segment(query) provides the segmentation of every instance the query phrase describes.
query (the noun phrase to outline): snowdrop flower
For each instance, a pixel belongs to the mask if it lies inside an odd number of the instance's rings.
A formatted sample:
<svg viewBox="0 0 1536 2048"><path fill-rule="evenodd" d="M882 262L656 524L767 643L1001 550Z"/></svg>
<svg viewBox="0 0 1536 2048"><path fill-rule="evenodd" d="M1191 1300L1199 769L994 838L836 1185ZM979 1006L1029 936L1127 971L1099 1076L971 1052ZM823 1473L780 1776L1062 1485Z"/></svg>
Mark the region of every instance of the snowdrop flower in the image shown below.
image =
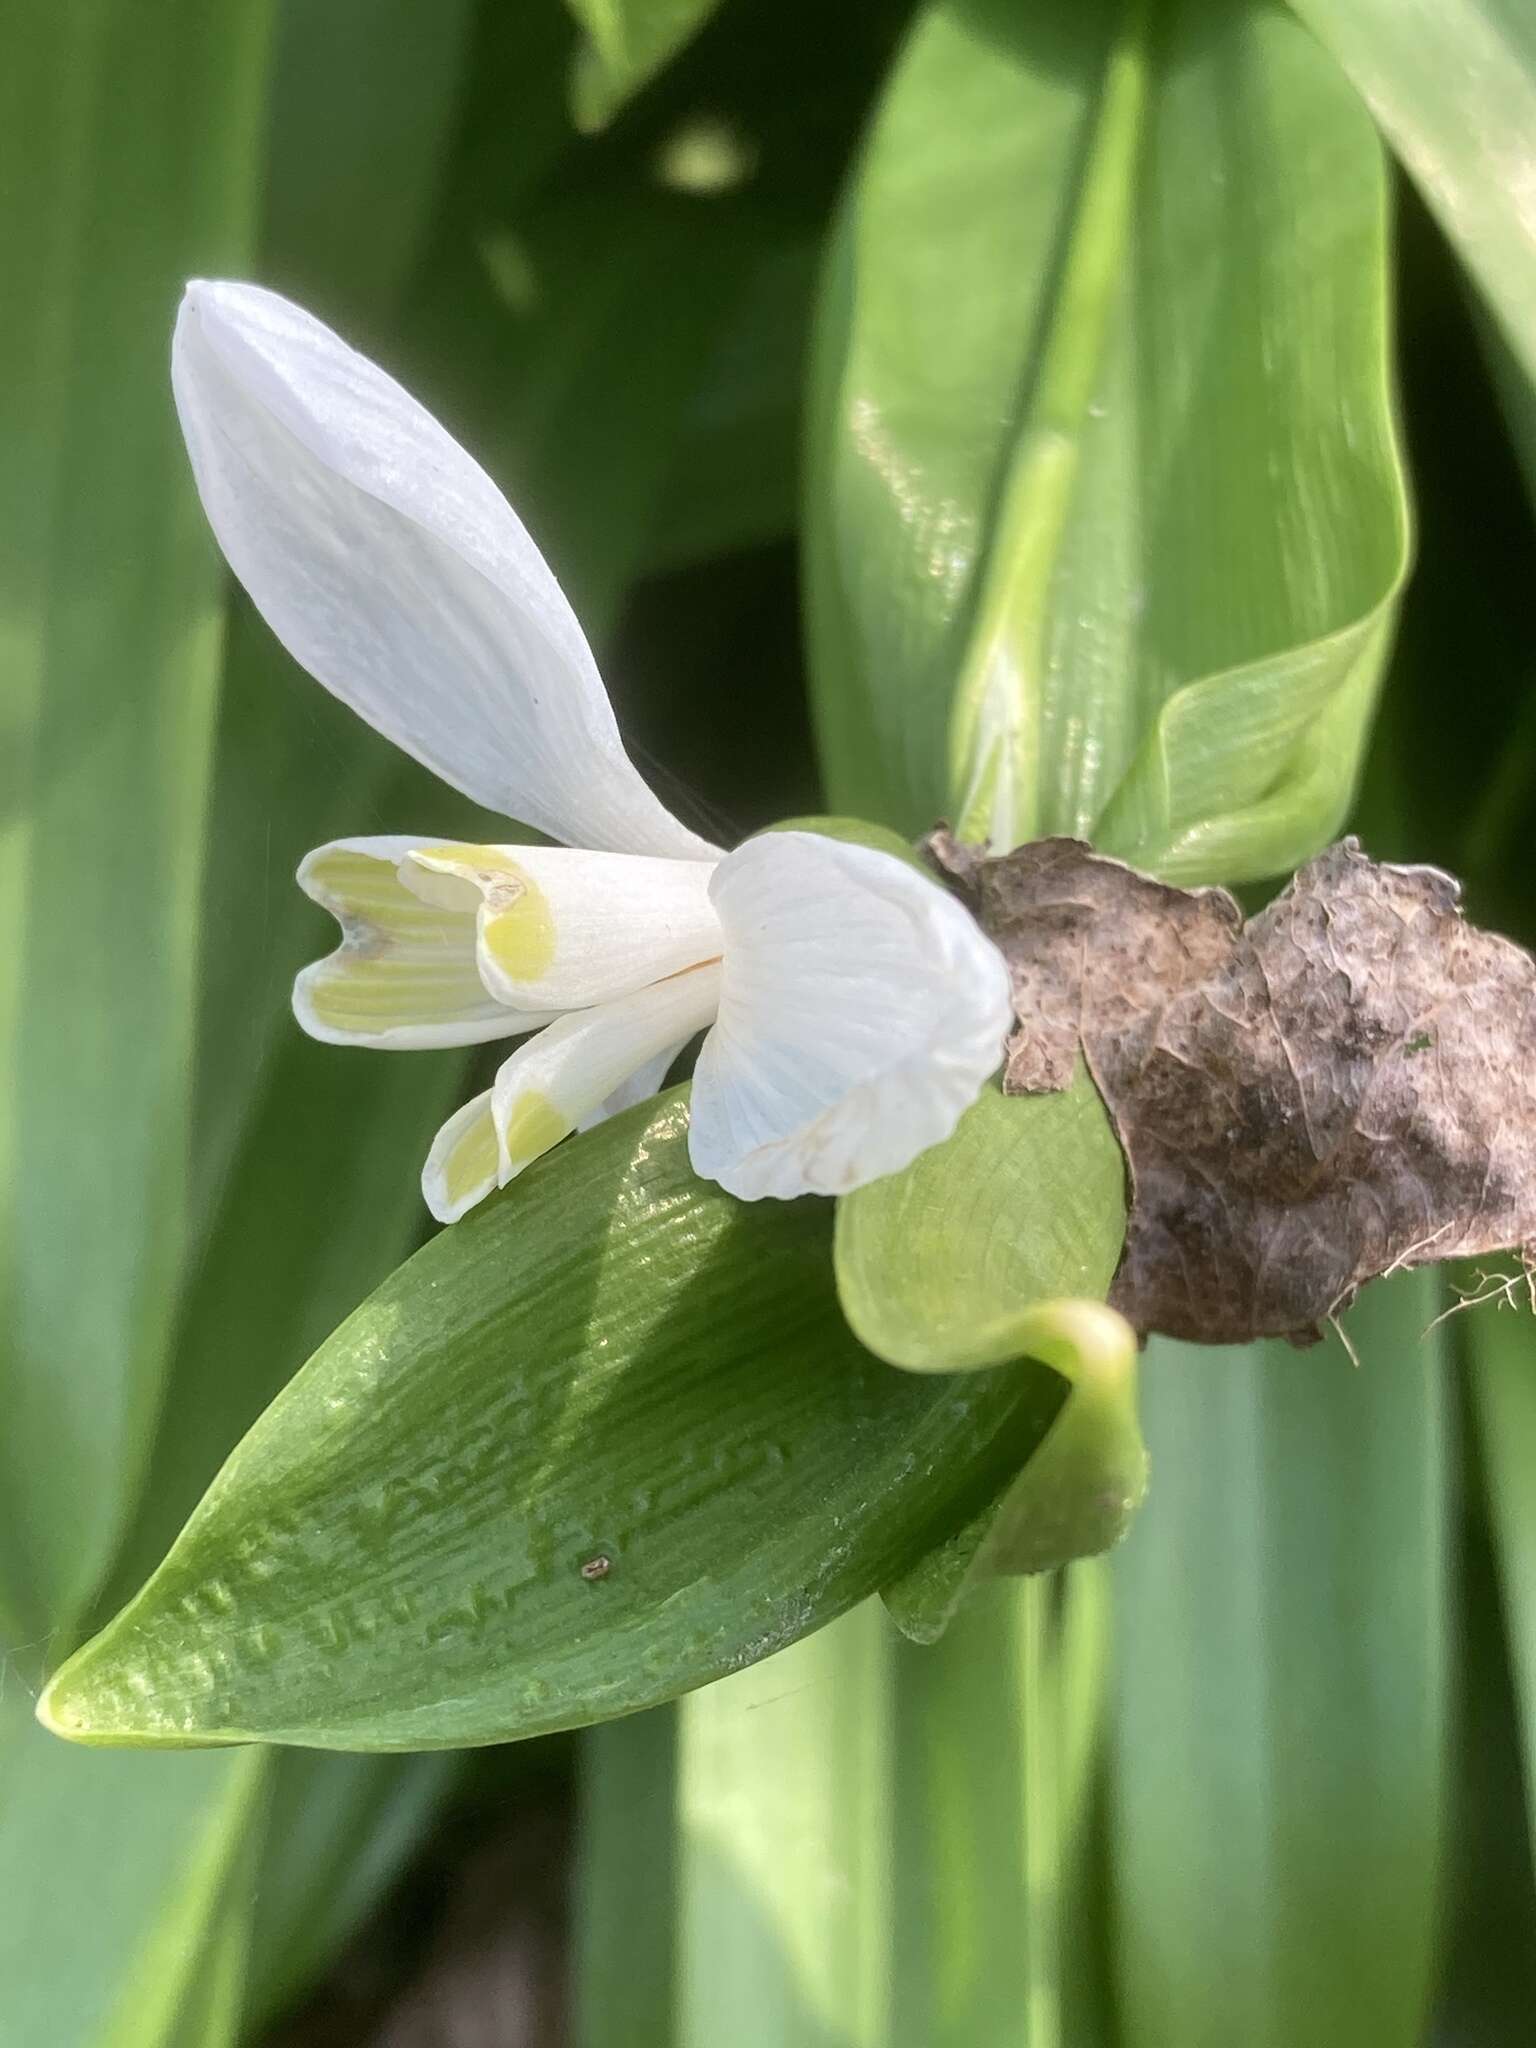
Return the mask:
<svg viewBox="0 0 1536 2048"><path fill-rule="evenodd" d="M341 947L300 974L293 1003L303 1028L327 1041L393 1049L520 1038L492 1087L449 1119L431 1148L422 1182L432 1213L449 1222L585 1121L656 1090L677 1051L707 1029L693 1082L690 1151L695 1169L744 1199L842 1192L897 1169L948 1135L998 1061L1011 1007L1002 958L958 902L900 858L802 830L765 834L724 855L669 814L628 760L590 649L549 567L490 477L401 387L300 308L251 285L197 282L187 288L172 347L174 394L202 503L227 560L280 641L309 672L393 742L470 798L562 842L559 846L445 844L425 834L351 838L322 846L301 863L299 883L341 923Z"/></svg>

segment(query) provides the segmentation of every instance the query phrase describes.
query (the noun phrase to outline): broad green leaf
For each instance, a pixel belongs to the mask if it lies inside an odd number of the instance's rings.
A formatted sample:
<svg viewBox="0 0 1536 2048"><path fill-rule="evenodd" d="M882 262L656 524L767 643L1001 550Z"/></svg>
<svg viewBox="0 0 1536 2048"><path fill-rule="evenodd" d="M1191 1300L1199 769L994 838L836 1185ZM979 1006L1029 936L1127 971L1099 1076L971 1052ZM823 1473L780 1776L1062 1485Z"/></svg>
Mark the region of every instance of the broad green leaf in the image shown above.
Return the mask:
<svg viewBox="0 0 1536 2048"><path fill-rule="evenodd" d="M1224 1352L1155 1343L1145 1365L1145 1413L1156 1478L1148 1504L1116 1562L1116 1750L1112 1842L1121 2016L1127 2048L1288 2048L1301 2039L1311 2048L1413 2048L1422 2040L1435 1941L1444 1822L1450 1516L1445 1345L1423 1335L1438 1302L1432 1274L1378 1282L1347 1318L1358 1368L1334 1339L1306 1353L1277 1344Z"/></svg>
<svg viewBox="0 0 1536 2048"><path fill-rule="evenodd" d="M1490 1524L1496 1540L1496 1555L1523 1739L1530 1833L1536 1839L1536 1326L1528 1313L1509 1314L1506 1306L1491 1299L1460 1317L1460 1332L1468 1362Z"/></svg>
<svg viewBox="0 0 1536 2048"><path fill-rule="evenodd" d="M1000 845L1065 830L1178 880L1242 879L1288 868L1331 835L1347 805L1407 554L1407 519L1388 377L1387 196L1381 152L1367 115L1308 32L1268 5L1186 0L1157 9L1102 0L1045 14L994 0L946 0L923 9L890 82L834 237L818 326L806 510L810 640L819 726L834 803L916 832L943 815Z"/></svg>
<svg viewBox="0 0 1536 2048"><path fill-rule="evenodd" d="M686 1699L679 1710L678 1807L678 2048L710 2048L727 2039L737 2048L886 2048L890 2021L893 1766L890 1719L891 1633L878 1606L868 1603L805 1641Z"/></svg>
<svg viewBox="0 0 1536 2048"><path fill-rule="evenodd" d="M825 1203L740 1204L690 1172L682 1090L565 1145L415 1256L322 1347L231 1457L166 1561L137 1599L56 1676L39 1711L54 1731L89 1741L182 1745L257 1737L329 1748L443 1747L538 1733L647 1706L770 1652L855 1604L967 1518L1034 1449L1050 1405L1045 1375L1026 1368L965 1378L900 1375L872 1358L849 1335L833 1296Z"/></svg>
<svg viewBox="0 0 1536 2048"><path fill-rule="evenodd" d="M567 0L588 39L578 55L572 83L573 111L579 127L598 129L692 37L718 4L718 0Z"/></svg>
<svg viewBox="0 0 1536 2048"><path fill-rule="evenodd" d="M198 887L220 638L217 576L176 434L166 377L166 335L187 273L245 267L250 241L267 33L265 0L174 0L150 14L127 0L68 6L26 0L8 16L0 111L8 168L0 189L0 269L16 281L0 342L0 439L6 450L0 536L0 753L5 763L0 819L0 1064L9 1079L0 1107L0 1397L7 1419L0 1451L0 1602L25 1632L68 1623L92 1590L133 1494L158 1393L185 1233L190 1018L197 973Z"/></svg>
<svg viewBox="0 0 1536 2048"><path fill-rule="evenodd" d="M674 2041L675 1930L677 1842L676 1785L677 1711L670 1705L586 1730L580 1740L572 1949L573 2040L576 2048L609 2048L621 2040L637 2048L671 2048Z"/></svg>
<svg viewBox="0 0 1536 2048"><path fill-rule="evenodd" d="M1292 0L1293 7L1348 73L1496 315L1527 376L1536 381L1536 221L1532 213L1531 178L1536 169L1536 17L1527 0Z"/></svg>
<svg viewBox="0 0 1536 2048"><path fill-rule="evenodd" d="M126 1757L67 1750L34 1725L29 1696L13 1676L0 1704L0 1897L0 2042L18 2048L224 2048L233 2041L228 1975L238 1973L244 1903L239 1884L259 1832L267 1761L260 1752L189 1757ZM199 2008L206 2022L199 2033L185 2032Z"/></svg>

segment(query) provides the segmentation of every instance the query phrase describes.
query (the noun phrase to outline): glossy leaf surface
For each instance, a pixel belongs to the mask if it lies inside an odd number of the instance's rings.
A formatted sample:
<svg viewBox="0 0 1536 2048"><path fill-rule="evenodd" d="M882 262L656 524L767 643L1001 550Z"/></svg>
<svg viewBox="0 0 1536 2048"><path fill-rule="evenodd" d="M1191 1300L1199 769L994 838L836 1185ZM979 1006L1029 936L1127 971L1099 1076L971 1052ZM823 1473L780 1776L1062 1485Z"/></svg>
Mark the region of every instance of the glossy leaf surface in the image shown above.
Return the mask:
<svg viewBox="0 0 1536 2048"><path fill-rule="evenodd" d="M234 1454L145 1592L57 1675L41 1709L52 1727L77 1739L181 1744L254 1737L326 1747L432 1747L532 1734L646 1706L756 1658L835 1617L972 1514L1035 1446L1051 1403L1041 1375L1022 1370L930 1379L894 1373L855 1344L835 1305L824 1204L737 1204L687 1165L685 1098L677 1092L565 1145L419 1253L349 1319L272 1406Z"/></svg>
<svg viewBox="0 0 1536 2048"><path fill-rule="evenodd" d="M1388 390L1385 170L1371 123L1335 67L1301 27L1271 7L1196 0L1156 9L1101 0L1069 10L1020 10L1000 0L952 0L922 10L896 69L842 216L823 289L806 508L811 645L820 730L834 803L917 832L941 816L998 845L1063 830L1179 880L1236 879L1279 871L1318 848L1344 815L1406 558L1407 519Z"/></svg>

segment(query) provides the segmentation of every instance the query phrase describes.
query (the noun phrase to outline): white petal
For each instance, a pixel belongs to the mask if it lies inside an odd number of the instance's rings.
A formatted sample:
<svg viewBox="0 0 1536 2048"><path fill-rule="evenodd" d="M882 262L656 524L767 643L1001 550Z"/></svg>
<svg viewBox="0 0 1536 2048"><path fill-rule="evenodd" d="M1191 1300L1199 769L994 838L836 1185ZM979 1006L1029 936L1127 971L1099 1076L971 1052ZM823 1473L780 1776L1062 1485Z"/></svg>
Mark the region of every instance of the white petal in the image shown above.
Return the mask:
<svg viewBox="0 0 1536 2048"><path fill-rule="evenodd" d="M726 942L719 1016L701 1051L693 1082L690 1151L695 1170L745 1199L843 1192L898 1169L949 1134L1001 1057L1011 1012L1008 974L1001 955L954 897L896 857L802 831L754 838L720 863L711 888Z"/></svg>
<svg viewBox="0 0 1536 2048"><path fill-rule="evenodd" d="M225 555L276 635L303 666L391 740L479 802L567 841L621 850L696 858L714 854L654 797L625 754L598 670L575 617L537 548L490 478L438 423L394 381L297 306L251 285L198 282L188 285L173 343L173 389L202 502Z"/></svg>
<svg viewBox="0 0 1536 2048"><path fill-rule="evenodd" d="M486 1091L456 1111L438 1131L422 1171L422 1192L428 1208L439 1222L453 1223L496 1187L499 1167L499 1144L492 1112L492 1091Z"/></svg>
<svg viewBox="0 0 1536 2048"><path fill-rule="evenodd" d="M638 1068L595 1109L580 1119L576 1127L579 1133L590 1129L654 1096L664 1084L667 1073L688 1042L688 1038L683 1038L668 1046L654 1058Z"/></svg>
<svg viewBox="0 0 1536 2048"><path fill-rule="evenodd" d="M475 912L430 904L400 882L398 868L423 839L391 834L334 841L308 854L297 872L301 888L337 918L345 935L338 950L302 970L294 987L293 1004L298 1021L310 1035L328 1042L397 1049L467 1045L526 1033L548 1023L557 1012L553 1007L525 1014L498 1002L487 990L478 971Z"/></svg>
<svg viewBox="0 0 1536 2048"><path fill-rule="evenodd" d="M709 893L712 864L528 846L418 848L401 872L406 886L447 907L477 907L480 975L489 993L510 1006L562 1011L610 1001L720 955L720 927Z"/></svg>
<svg viewBox="0 0 1536 2048"><path fill-rule="evenodd" d="M492 1106L501 1147L501 1176L503 1184L594 1113L640 1071L708 1025L714 1014L720 987L720 968L712 965L680 974L613 1003L565 1016L516 1050L497 1072Z"/></svg>

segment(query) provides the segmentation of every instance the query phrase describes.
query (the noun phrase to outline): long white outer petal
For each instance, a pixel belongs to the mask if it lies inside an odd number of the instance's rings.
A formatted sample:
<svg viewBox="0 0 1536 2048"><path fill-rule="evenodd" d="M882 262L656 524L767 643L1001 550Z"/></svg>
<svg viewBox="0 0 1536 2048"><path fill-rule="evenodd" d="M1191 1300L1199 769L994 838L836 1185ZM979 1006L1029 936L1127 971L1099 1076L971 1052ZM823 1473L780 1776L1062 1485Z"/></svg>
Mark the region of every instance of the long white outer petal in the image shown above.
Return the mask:
<svg viewBox="0 0 1536 2048"><path fill-rule="evenodd" d="M188 286L174 333L172 372L176 402L202 503L226 557L280 641L315 677L395 743L477 801L572 844L685 858L711 858L716 851L678 822L650 791L625 753L605 690L576 618L534 543L489 476L400 385L297 306L250 284L195 282Z"/></svg>

